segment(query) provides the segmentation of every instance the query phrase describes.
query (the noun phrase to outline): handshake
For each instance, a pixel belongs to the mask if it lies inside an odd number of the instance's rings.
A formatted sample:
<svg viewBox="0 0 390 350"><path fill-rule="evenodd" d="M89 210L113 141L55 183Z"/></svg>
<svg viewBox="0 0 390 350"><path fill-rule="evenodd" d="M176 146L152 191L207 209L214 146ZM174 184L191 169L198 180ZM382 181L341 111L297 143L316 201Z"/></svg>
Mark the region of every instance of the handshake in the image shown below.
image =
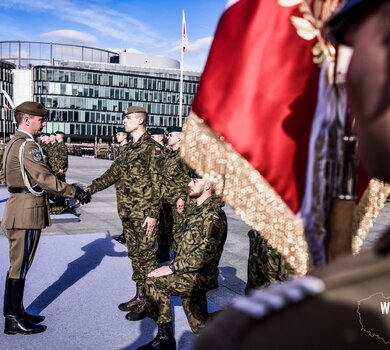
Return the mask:
<svg viewBox="0 0 390 350"><path fill-rule="evenodd" d="M82 205L89 203L91 200L91 194L79 186L75 185L76 190L75 199L77 199Z"/></svg>

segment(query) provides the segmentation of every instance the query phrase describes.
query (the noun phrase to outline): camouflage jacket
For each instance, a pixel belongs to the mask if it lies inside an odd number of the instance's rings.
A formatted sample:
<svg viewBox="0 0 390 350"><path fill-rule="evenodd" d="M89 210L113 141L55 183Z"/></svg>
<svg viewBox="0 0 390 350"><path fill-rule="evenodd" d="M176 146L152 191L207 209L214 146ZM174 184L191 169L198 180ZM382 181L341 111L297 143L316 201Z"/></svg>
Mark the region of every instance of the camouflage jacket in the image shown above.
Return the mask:
<svg viewBox="0 0 390 350"><path fill-rule="evenodd" d="M179 198L186 200L188 192L188 184L190 180L189 173L189 168L180 157L180 150L174 151L167 151L165 157L164 162L162 182L162 197L164 201L172 205L174 205Z"/></svg>
<svg viewBox="0 0 390 350"><path fill-rule="evenodd" d="M152 139L146 132L137 142L131 144L123 151L121 155L114 160L110 168L100 177L94 180L90 186L92 194L105 189L114 184L124 190L123 196L124 200L123 205L123 217L135 219L144 219L147 217L158 218L159 214L160 191L159 184L159 179L156 162L156 154L160 152L161 146Z"/></svg>
<svg viewBox="0 0 390 350"><path fill-rule="evenodd" d="M118 180L115 184L116 189L117 207L119 217L122 219L126 216L126 205L127 201L128 193L126 186L126 180L127 179L123 178ZM116 155L116 159L121 158L125 155L127 151L130 146L130 143L127 143L127 144L120 146L117 151ZM118 162L122 162L119 159ZM112 165L114 164L113 162Z"/></svg>
<svg viewBox="0 0 390 350"><path fill-rule="evenodd" d="M65 172L67 171L68 167L68 151L67 147L64 142L59 143L55 144L55 147L52 152L54 157L55 158L51 160L51 163L53 167L53 172L57 173L61 169Z"/></svg>
<svg viewBox="0 0 390 350"><path fill-rule="evenodd" d="M56 161L55 156L56 158L56 153L57 143L53 144L52 145L51 143L46 145L47 157L47 164L51 170L53 174L57 174L58 170L58 169L56 166Z"/></svg>
<svg viewBox="0 0 390 350"><path fill-rule="evenodd" d="M212 196L199 206L190 206L187 212L181 228L182 234L182 238L177 248L176 256L171 266L175 273L181 274L190 273L194 273L195 283L199 288L208 290L218 287L217 279L219 272L218 266L227 234L227 221L225 213Z"/></svg>

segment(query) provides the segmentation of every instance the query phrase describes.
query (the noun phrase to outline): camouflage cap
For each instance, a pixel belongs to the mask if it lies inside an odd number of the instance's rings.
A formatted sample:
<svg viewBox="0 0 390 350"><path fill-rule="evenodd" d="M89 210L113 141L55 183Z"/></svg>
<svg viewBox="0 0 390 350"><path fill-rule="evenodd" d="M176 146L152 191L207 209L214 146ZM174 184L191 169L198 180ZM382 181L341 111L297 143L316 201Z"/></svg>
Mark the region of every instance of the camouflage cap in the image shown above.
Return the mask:
<svg viewBox="0 0 390 350"><path fill-rule="evenodd" d="M363 0L345 0L331 18L330 18L325 27L325 32L327 37L332 41L336 43L345 44L345 35L351 23L356 17L356 15L361 8L365 5L373 5L380 2L375 1Z"/></svg>
<svg viewBox="0 0 390 350"><path fill-rule="evenodd" d="M30 101L26 101L18 105L15 109L16 111L34 116L42 116L47 115L48 111L42 104L35 102Z"/></svg>
<svg viewBox="0 0 390 350"><path fill-rule="evenodd" d="M124 127L117 127L116 132L117 133L127 133Z"/></svg>
<svg viewBox="0 0 390 350"><path fill-rule="evenodd" d="M129 106L131 107L127 107L123 112L123 114L142 113L148 114L147 113L147 112L143 107L139 106Z"/></svg>
<svg viewBox="0 0 390 350"><path fill-rule="evenodd" d="M166 132L168 133L175 132L182 132L182 127L178 126L170 126L166 128Z"/></svg>
<svg viewBox="0 0 390 350"><path fill-rule="evenodd" d="M148 131L150 135L164 135L164 129L160 128L149 128Z"/></svg>

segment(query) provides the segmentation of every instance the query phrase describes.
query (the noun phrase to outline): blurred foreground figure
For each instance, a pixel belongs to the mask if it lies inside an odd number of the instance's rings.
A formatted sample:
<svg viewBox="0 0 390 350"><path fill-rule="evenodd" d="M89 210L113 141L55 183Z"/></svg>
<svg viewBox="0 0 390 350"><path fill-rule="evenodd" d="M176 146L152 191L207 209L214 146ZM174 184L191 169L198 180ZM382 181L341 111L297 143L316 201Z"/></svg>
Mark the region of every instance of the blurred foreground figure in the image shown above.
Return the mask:
<svg viewBox="0 0 390 350"><path fill-rule="evenodd" d="M387 232L377 243L374 249L358 256L342 259L310 276L276 285L262 291L256 291L248 297L239 299L230 307L215 318L205 329L196 341L195 349L288 349L388 349L390 342L390 312L389 308L390 286L390 232ZM390 1L348 0L328 23L329 34L336 42L347 44L355 49L349 68L347 83L348 99L352 114L356 119L356 124L362 158L366 170L373 176L386 182L390 181L390 98Z"/></svg>

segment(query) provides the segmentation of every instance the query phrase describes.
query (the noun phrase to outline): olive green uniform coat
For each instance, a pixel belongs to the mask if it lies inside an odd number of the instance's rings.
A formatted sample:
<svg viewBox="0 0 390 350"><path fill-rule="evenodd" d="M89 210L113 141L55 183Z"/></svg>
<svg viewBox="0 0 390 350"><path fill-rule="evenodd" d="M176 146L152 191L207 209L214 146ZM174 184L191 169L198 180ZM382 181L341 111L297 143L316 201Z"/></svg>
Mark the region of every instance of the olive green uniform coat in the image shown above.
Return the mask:
<svg viewBox="0 0 390 350"><path fill-rule="evenodd" d="M10 262L9 277L14 278L25 278L28 270L32 263L37 245L38 245L41 229L51 224L48 209L48 203L46 193L39 196L34 195L28 191L22 178L21 165L19 159L19 154L22 144L25 143L23 160L24 164L24 168L30 181L31 186L37 191L41 189L50 193L64 196L74 198L76 189L72 186L58 180L51 172L44 162L42 153L37 143L33 140L29 134L18 130L15 134L14 138L8 143L4 154L3 165L7 186L10 192L18 191L20 193L11 193L6 204L1 225L7 232L7 236L10 246Z"/></svg>

